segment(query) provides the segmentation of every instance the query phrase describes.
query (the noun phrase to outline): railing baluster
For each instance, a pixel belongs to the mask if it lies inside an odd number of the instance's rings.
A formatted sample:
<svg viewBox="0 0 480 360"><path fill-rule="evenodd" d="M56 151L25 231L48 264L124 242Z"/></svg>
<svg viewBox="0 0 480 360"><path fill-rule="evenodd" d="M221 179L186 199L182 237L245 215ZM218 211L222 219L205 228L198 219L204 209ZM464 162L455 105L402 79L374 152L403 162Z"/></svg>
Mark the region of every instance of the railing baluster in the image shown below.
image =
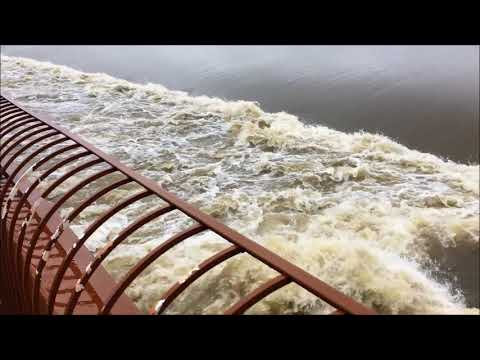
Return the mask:
<svg viewBox="0 0 480 360"><path fill-rule="evenodd" d="M43 173L30 185L28 189L23 195L16 207L12 218L12 222L16 223L21 209L34 189L49 175L63 166L82 157L90 155L90 152L82 152L68 158L55 165ZM33 168L33 171L37 169L47 161L51 158L62 153L79 147L79 145L75 144L58 150L48 156L37 163ZM10 235L8 239L13 242L14 227L10 227Z"/></svg>
<svg viewBox="0 0 480 360"><path fill-rule="evenodd" d="M152 313L159 315L164 312L168 305L172 302L190 285L197 279L214 267L232 257L244 251L243 249L235 245L233 245L224 250L217 253L203 262L191 272L187 278L182 281L175 283L170 289L165 292L157 303L156 308L152 310Z"/></svg>
<svg viewBox="0 0 480 360"><path fill-rule="evenodd" d="M288 284L292 281L288 276L282 274L272 279L256 289L236 303L225 312L226 315L238 315L243 313L249 308L262 299L275 291L280 288Z"/></svg>
<svg viewBox="0 0 480 360"><path fill-rule="evenodd" d="M92 275L102 262L110 253L115 248L125 239L141 227L152 220L160 216L176 209L175 206L169 204L163 207L154 210L142 216L124 229L113 241L108 244L98 253L97 253L89 267L77 283L76 290L72 295L68 303L65 313L67 315L72 314L85 285Z"/></svg>
<svg viewBox="0 0 480 360"><path fill-rule="evenodd" d="M11 114L5 114L2 118L3 121L7 121L18 116L25 114L26 113L22 110L18 110L20 111L16 111L9 113Z"/></svg>
<svg viewBox="0 0 480 360"><path fill-rule="evenodd" d="M5 184L5 188L11 183L12 183L18 173L35 157L42 152L50 148L51 147L63 142L68 141L68 138L63 135L62 134L62 138L52 141L41 147L25 158L15 169L7 180ZM6 248L5 252L13 259L15 253L12 253L13 245L10 244L9 238L8 236L5 242ZM6 273L7 282L10 278L12 291L13 291L15 287L15 283L13 279L15 275ZM7 215L10 210L10 204L7 200L5 207L5 211ZM12 218L11 225L11 229L15 228L16 220ZM21 178L28 173L28 169L19 179L20 182ZM30 168L33 169L33 166ZM14 189L11 190L14 191Z"/></svg>
<svg viewBox="0 0 480 360"><path fill-rule="evenodd" d="M1 101L2 108L0 113L0 117L6 116L11 109L16 109L18 112L18 108L15 105L11 104L7 105L3 105L6 103L2 102Z"/></svg>
<svg viewBox="0 0 480 360"><path fill-rule="evenodd" d="M14 216L18 216L22 205L25 203L30 195L41 182L51 174L62 167L78 159L91 155L90 151L84 151L70 156L51 167L39 176L32 185L31 184L20 201L15 211ZM22 263L21 258L22 250L25 237L25 231L22 231L17 238L16 244L15 269L20 269L17 273L19 278L18 284L21 286L24 284L23 271L18 266ZM38 163L36 165L37 168L56 155L80 147L76 144L75 144L59 150L49 155ZM34 215L34 209L31 208L29 212L30 214L28 220L26 219L22 228L27 224ZM13 236L14 229L10 228L12 238Z"/></svg>
<svg viewBox="0 0 480 360"><path fill-rule="evenodd" d="M4 169L7 170L12 162L21 154L34 145L44 140L54 136L60 135L57 131L53 131L36 138L24 145L15 153L7 160L4 166Z"/></svg>
<svg viewBox="0 0 480 360"><path fill-rule="evenodd" d="M125 290L137 276L159 257L174 246L188 238L205 230L208 228L201 224L197 224L175 235L158 246L133 267L118 284L106 301L101 313L102 314L108 314L115 303Z"/></svg>
<svg viewBox="0 0 480 360"><path fill-rule="evenodd" d="M7 120L3 122L1 127L0 128L0 137L4 137L10 130L10 129L17 128L31 122L39 122L38 120L34 118L27 114L24 114L24 115L12 118L11 120Z"/></svg>
<svg viewBox="0 0 480 360"><path fill-rule="evenodd" d="M54 290L57 289L69 265L79 250L93 233L103 224L109 219L117 213L128 206L144 198L153 194L148 189L127 198L104 214L89 226L81 238L69 251L61 264L54 280L55 287ZM51 313L53 310L53 299L49 299L49 307ZM56 296L56 294L52 294L52 296Z"/></svg>
<svg viewBox="0 0 480 360"><path fill-rule="evenodd" d="M240 314L269 294L292 281L337 309L331 314L374 314L375 312L334 289L317 278L228 227L174 195L164 190L154 181L139 174L93 146L81 138L60 127L46 118L26 110L1 95L0 100L0 136L10 135L0 146L0 174L4 179L0 193L0 203L6 215L0 221L2 235L7 234L6 239L1 240L0 263L1 271L8 275L7 282L14 289L7 294L9 306L35 313L40 312L40 290L42 286L42 273L47 271L48 252L55 245L60 244L63 259L57 271L49 270L49 276L54 275L48 294L47 313L54 313L56 294L72 292L71 288L59 290L63 279L68 280L72 275L65 276L70 268L78 279L75 289L66 304L65 314L72 314L78 306L84 287L88 287L88 304L95 302L103 314L115 313L120 308L115 304L130 306L124 295L125 290L152 262L178 243L195 234L208 229L227 240L232 246L212 256L195 268L185 280L174 284L162 297L155 310L159 314L189 286L197 279L217 265L241 252L245 252L281 274L253 291L227 310L227 314ZM134 232L155 218L176 208L198 224L172 237L150 252L131 269L118 284L112 285L110 293L98 292L91 286L99 282L104 270L98 271L104 259L124 240ZM87 264L84 245L88 238L103 224L114 215L131 204L151 195L169 204L145 214L121 231L119 235L96 255L84 271L80 271L73 261L77 253L77 261ZM134 182L145 190L124 200L96 219L79 240L67 227L82 211L108 192L130 182ZM93 181L114 171L122 173L127 178L109 184L86 199L70 212L64 223L59 222L59 209L74 194ZM47 200L48 196L66 180L80 171L101 162L113 167L89 177L61 195L53 204ZM23 170L34 158L56 142L49 142L24 158L22 154L36 143L61 134L75 143L48 154L27 170ZM35 190L45 178L60 168L76 160L93 154L97 158L77 166L58 178L44 190L40 192ZM23 177L59 155L79 146L86 151L68 157L42 173L32 184ZM45 231L53 236L46 240L43 254L37 265L38 274L34 276L33 289L28 288L27 278L40 235ZM24 255L24 243L29 225L38 219L38 224L30 231L29 242ZM21 213L25 206L28 210L19 231L16 226ZM50 219L60 227L54 231ZM16 201L12 213L9 205ZM73 247L69 250L64 246L71 243ZM95 271L98 276L91 278ZM99 299L100 293L105 299Z"/></svg>
<svg viewBox="0 0 480 360"><path fill-rule="evenodd" d="M0 135L4 138L10 132L17 129L21 129L19 131L11 135L6 141L4 140L0 145L0 150L9 144L9 142L14 140L24 133L36 127L43 126L43 127L48 126L37 119L30 117L22 121L16 121L8 124L8 126L2 129L4 131ZM22 127L32 123L34 124L27 127Z"/></svg>
<svg viewBox="0 0 480 360"><path fill-rule="evenodd" d="M71 222L87 207L93 203L97 200L102 196L111 191L119 187L132 182L133 180L127 178L118 181L106 187L100 191L94 194L83 202L76 208L66 217L67 221Z"/></svg>
<svg viewBox="0 0 480 360"><path fill-rule="evenodd" d="M96 159L83 164L82 164L68 172L60 178L46 190L42 193L41 198L46 199L47 195L52 191L59 185L75 174L83 170L103 162L104 161L100 159ZM24 267L23 271L24 277L24 281L26 281L28 272L30 267L32 256L39 238L47 221L43 218L34 234L30 240L29 247L26 254ZM28 284L24 282L26 288Z"/></svg>
<svg viewBox="0 0 480 360"><path fill-rule="evenodd" d="M49 137L53 136L58 135L58 132L54 131L56 132L49 133L41 137L35 139L29 143L28 143L21 148L7 160L5 165L2 165L2 167L6 173L11 163L22 153L30 147L39 142ZM3 204L4 198L6 194L8 188L12 182L16 175L15 169L12 174L8 177L6 182L0 195L0 204L4 205ZM2 206L2 219L4 210ZM1 164L1 160L0 163Z"/></svg>
<svg viewBox="0 0 480 360"><path fill-rule="evenodd" d="M8 148L2 153L0 153L0 161L13 149L17 146L22 142L30 137L38 134L39 133L51 130L49 127L41 123L37 123L25 129L24 129L13 135L5 142L1 144L0 145L0 151L3 149L20 134L38 127L42 127L44 128L29 133L15 142Z"/></svg>
<svg viewBox="0 0 480 360"><path fill-rule="evenodd" d="M106 187L94 194L83 202L76 208L67 216L66 221L71 222L86 208L92 204L96 201L101 197L117 188L129 183L133 181L128 178L116 182ZM48 306L48 313L51 314L53 310L54 300L58 291L63 274L62 271L62 267L60 267L55 276L51 287L49 291ZM70 252L65 255L64 261L66 265L65 268L66 269L70 263L71 259L69 261L68 259Z"/></svg>
<svg viewBox="0 0 480 360"><path fill-rule="evenodd" d="M33 303L33 307L34 311L37 311L39 290L40 288L40 283L44 267L48 259L49 253L54 245L62 234L63 230L70 223L66 219L57 230L58 233L53 234L48 242L45 246L42 257L36 267L36 274L34 282ZM57 201L55 203L49 211L43 218L39 228L44 226L58 209L70 198L80 190L91 183L99 179L116 171L115 168L110 167L110 168L99 172L83 180L67 192Z"/></svg>

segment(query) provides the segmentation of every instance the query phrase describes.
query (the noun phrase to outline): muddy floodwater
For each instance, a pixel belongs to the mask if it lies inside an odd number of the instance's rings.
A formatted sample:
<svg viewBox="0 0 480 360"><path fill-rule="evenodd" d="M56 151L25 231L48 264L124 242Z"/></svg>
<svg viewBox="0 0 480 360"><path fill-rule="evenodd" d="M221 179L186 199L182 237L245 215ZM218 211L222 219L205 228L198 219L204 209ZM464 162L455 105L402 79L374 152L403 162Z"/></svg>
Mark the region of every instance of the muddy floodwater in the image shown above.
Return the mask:
<svg viewBox="0 0 480 360"><path fill-rule="evenodd" d="M1 74L2 88L28 108L50 114L56 121L216 218L364 304L386 314L479 313L479 284L478 47L140 47L2 47ZM242 253L200 278L168 308L167 313L220 313L275 273L248 256ZM228 246L222 239L206 231L173 248L153 264L126 291L142 310L147 311L175 281L182 280L203 260ZM106 259L105 267L116 279L122 276L144 255L168 237L192 224L191 220L174 211L140 229ZM267 297L247 312L255 314L324 314L332 308L292 283ZM120 212L96 231L86 244L92 252L98 249L152 205L150 198ZM88 208L70 226L79 235L104 211L137 190L125 185ZM101 184L87 189L65 205L64 215ZM41 184L45 187L69 169L65 168ZM87 170L64 189L91 174Z"/></svg>

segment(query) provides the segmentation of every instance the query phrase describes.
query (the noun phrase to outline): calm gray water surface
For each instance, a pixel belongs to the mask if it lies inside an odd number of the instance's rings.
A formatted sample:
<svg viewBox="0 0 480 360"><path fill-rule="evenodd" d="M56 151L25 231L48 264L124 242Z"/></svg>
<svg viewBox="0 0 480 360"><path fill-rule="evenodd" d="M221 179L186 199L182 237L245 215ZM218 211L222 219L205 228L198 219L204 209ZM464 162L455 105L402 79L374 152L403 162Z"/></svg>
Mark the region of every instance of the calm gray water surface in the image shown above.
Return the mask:
<svg viewBox="0 0 480 360"><path fill-rule="evenodd" d="M442 156L456 161L479 163L479 46L474 46L3 46L2 54L27 57L69 66L85 72L102 72L131 81L159 83L173 90L185 90L194 95L208 95L234 100L256 100L264 110L272 112L284 111L297 115L306 123L321 124L343 131L363 130L383 133L412 148Z"/></svg>

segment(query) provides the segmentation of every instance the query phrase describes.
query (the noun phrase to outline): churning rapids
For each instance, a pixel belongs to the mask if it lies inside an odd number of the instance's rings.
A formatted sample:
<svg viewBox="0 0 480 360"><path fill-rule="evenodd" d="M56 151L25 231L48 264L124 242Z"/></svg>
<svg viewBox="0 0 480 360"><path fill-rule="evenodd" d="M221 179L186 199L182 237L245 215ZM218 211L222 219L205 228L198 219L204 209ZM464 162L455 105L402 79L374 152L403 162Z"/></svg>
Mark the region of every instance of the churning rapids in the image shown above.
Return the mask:
<svg viewBox="0 0 480 360"><path fill-rule="evenodd" d="M101 74L83 73L67 67L21 58L3 56L1 60L1 86L28 108L53 115L59 123L194 205L354 298L384 314L432 314L479 313L479 166L454 163L429 154L411 150L382 135L362 132L344 133L321 126L306 126L295 116L285 113L265 113L255 102L229 101L203 96L196 97L155 84L139 85ZM220 313L254 288L273 276L274 272L244 253L231 259L199 279L169 307L167 313ZM194 266L230 244L210 232L204 232L175 247L149 267L126 291L142 310L148 311L173 283L186 277ZM149 251L174 233L193 223L180 212L173 212L140 229L106 259L105 268L117 279ZM249 310L248 314L324 314L332 308L292 283L269 296ZM97 231L87 244L91 252L101 248L126 225L152 206L152 199L146 198L141 204L126 208ZM71 227L79 236L98 214L138 189L125 185L87 208ZM62 213L66 214L102 181L98 181L69 202ZM49 177L50 182L66 173L66 169ZM79 177L64 185L64 189L79 181Z"/></svg>

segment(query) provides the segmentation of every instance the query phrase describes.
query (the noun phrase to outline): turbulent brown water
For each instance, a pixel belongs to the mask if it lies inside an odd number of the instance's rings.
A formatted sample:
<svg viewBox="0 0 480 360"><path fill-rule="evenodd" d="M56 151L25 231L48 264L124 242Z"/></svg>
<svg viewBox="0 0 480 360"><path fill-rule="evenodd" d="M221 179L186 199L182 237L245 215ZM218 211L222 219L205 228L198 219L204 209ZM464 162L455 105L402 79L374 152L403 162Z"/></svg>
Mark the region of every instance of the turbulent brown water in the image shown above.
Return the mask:
<svg viewBox="0 0 480 360"><path fill-rule="evenodd" d="M188 91L190 96L204 95L228 99L258 101L265 112L284 111L296 115L302 123L325 126L344 132L363 131L383 134L412 149L430 153L462 163L479 162L479 46L292 46L139 46L74 46L10 46L0 46L1 54L48 61L86 72L99 72L137 83L158 83L172 89Z"/></svg>
<svg viewBox="0 0 480 360"><path fill-rule="evenodd" d="M266 113L256 103L244 101L226 101L205 96L193 96L155 84L139 85L102 74L83 73L66 67L27 59L3 56L1 64L2 87L28 108L49 113L61 124L198 207L361 302L383 313L479 313L479 166L460 164L410 149L384 136L365 132L345 133L322 126L307 126L291 113ZM219 313L272 275L272 271L247 255L239 255L201 278L170 306L168 313ZM183 279L199 262L229 245L217 236L206 233L194 237L171 250L146 270L127 292L141 309L148 310L174 282ZM192 221L178 213L172 213L141 229L106 259L106 268L117 279L146 253L173 233L190 225ZM249 313L271 314L326 313L330 307L295 285L288 285L250 309ZM140 215L153 200L147 198L142 204L130 207L118 214L97 231L86 245L93 251L102 246L124 226ZM96 215L137 189L125 185L86 210L72 227L80 235ZM70 202L63 211L65 215L83 196L102 184L98 182ZM61 175L57 172L49 181Z"/></svg>

